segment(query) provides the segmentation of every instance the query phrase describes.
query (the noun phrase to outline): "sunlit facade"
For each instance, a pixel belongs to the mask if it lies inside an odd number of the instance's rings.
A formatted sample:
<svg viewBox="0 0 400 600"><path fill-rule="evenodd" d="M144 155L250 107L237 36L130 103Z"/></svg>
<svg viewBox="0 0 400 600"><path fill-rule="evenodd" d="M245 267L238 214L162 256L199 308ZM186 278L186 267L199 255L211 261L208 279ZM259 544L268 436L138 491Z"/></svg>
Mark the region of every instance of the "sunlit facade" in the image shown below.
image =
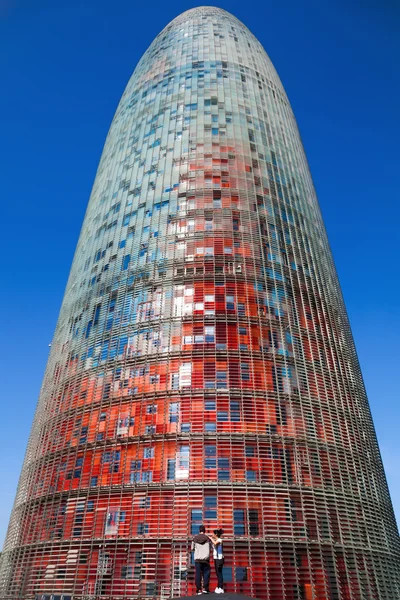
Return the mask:
<svg viewBox="0 0 400 600"><path fill-rule="evenodd" d="M355 349L317 200L293 113L280 80L261 45L241 22L223 10L203 6L180 15L161 32L141 59L123 94L107 138L68 281L2 557L1 598L51 600L169 597L194 593L194 572L188 541L203 522L209 532L220 524L225 532L225 589L270 600L395 600L400 598L399 538Z"/></svg>

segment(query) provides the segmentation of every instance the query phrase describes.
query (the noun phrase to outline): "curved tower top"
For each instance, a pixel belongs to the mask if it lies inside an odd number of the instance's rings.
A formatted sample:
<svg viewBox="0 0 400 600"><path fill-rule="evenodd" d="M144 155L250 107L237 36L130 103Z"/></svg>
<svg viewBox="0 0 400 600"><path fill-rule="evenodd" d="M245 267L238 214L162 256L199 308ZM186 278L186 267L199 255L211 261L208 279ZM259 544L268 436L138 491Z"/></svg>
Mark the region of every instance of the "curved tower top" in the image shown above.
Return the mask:
<svg viewBox="0 0 400 600"><path fill-rule="evenodd" d="M193 593L196 588L190 540L203 523L209 533L221 524L224 530L224 588L266 600L393 600L400 597L398 534L355 348L316 196L294 116L278 75L259 42L240 21L222 9L200 6L177 17L158 35L140 61L125 90L108 133L70 273L31 434L2 558L0 583L2 599L59 600L165 598Z"/></svg>

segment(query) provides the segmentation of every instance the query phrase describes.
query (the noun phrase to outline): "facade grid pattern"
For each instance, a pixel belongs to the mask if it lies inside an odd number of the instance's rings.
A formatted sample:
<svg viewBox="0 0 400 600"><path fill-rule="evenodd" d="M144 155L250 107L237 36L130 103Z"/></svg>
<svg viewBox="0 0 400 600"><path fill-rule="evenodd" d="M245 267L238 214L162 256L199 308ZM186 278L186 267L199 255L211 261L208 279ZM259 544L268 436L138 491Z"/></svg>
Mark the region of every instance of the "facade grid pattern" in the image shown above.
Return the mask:
<svg viewBox="0 0 400 600"><path fill-rule="evenodd" d="M167 598L194 592L194 569L188 541L203 522L209 532L220 523L225 531L225 589L267 600L394 600L400 597L400 554L398 533L353 340L319 208L297 126L286 93L262 46L241 22L221 9L200 7L181 14L158 35L139 63L124 92L106 140L63 301L2 556L0 586L2 599L62 600L100 598Z"/></svg>

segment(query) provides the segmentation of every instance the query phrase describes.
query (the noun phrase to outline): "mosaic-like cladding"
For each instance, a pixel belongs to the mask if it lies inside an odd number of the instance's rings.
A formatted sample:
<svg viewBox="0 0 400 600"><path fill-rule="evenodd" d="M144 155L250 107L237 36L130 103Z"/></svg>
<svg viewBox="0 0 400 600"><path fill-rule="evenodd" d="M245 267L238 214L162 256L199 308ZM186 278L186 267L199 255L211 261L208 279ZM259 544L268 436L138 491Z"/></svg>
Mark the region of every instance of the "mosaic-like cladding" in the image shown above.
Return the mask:
<svg viewBox="0 0 400 600"><path fill-rule="evenodd" d="M168 25L144 54L122 97L106 141L63 302L8 533L2 568L2 598L38 599L169 597L194 592L194 571L188 540L202 522L210 532L220 523L225 531L225 589L272 600L355 600L400 598L398 534L352 337L318 205L293 113L279 78L259 42L237 19L220 9L203 7L188 11Z"/></svg>

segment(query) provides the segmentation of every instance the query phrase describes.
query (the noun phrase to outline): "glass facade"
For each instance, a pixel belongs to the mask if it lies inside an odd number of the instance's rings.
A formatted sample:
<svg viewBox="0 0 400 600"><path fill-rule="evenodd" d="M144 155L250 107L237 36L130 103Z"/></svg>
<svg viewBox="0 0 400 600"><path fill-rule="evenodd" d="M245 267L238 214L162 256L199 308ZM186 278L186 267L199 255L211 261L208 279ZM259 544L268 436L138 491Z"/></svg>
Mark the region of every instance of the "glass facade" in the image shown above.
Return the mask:
<svg viewBox="0 0 400 600"><path fill-rule="evenodd" d="M1 598L48 600L104 598L172 597L194 592L194 568L188 540L203 522L209 532L220 524L225 532L225 589L271 600L394 600L400 597L399 538L351 332L309 170L292 110L280 81L262 46L242 23L224 10L203 6L180 15L159 34L140 61L123 94L105 144L62 305L2 557Z"/></svg>

